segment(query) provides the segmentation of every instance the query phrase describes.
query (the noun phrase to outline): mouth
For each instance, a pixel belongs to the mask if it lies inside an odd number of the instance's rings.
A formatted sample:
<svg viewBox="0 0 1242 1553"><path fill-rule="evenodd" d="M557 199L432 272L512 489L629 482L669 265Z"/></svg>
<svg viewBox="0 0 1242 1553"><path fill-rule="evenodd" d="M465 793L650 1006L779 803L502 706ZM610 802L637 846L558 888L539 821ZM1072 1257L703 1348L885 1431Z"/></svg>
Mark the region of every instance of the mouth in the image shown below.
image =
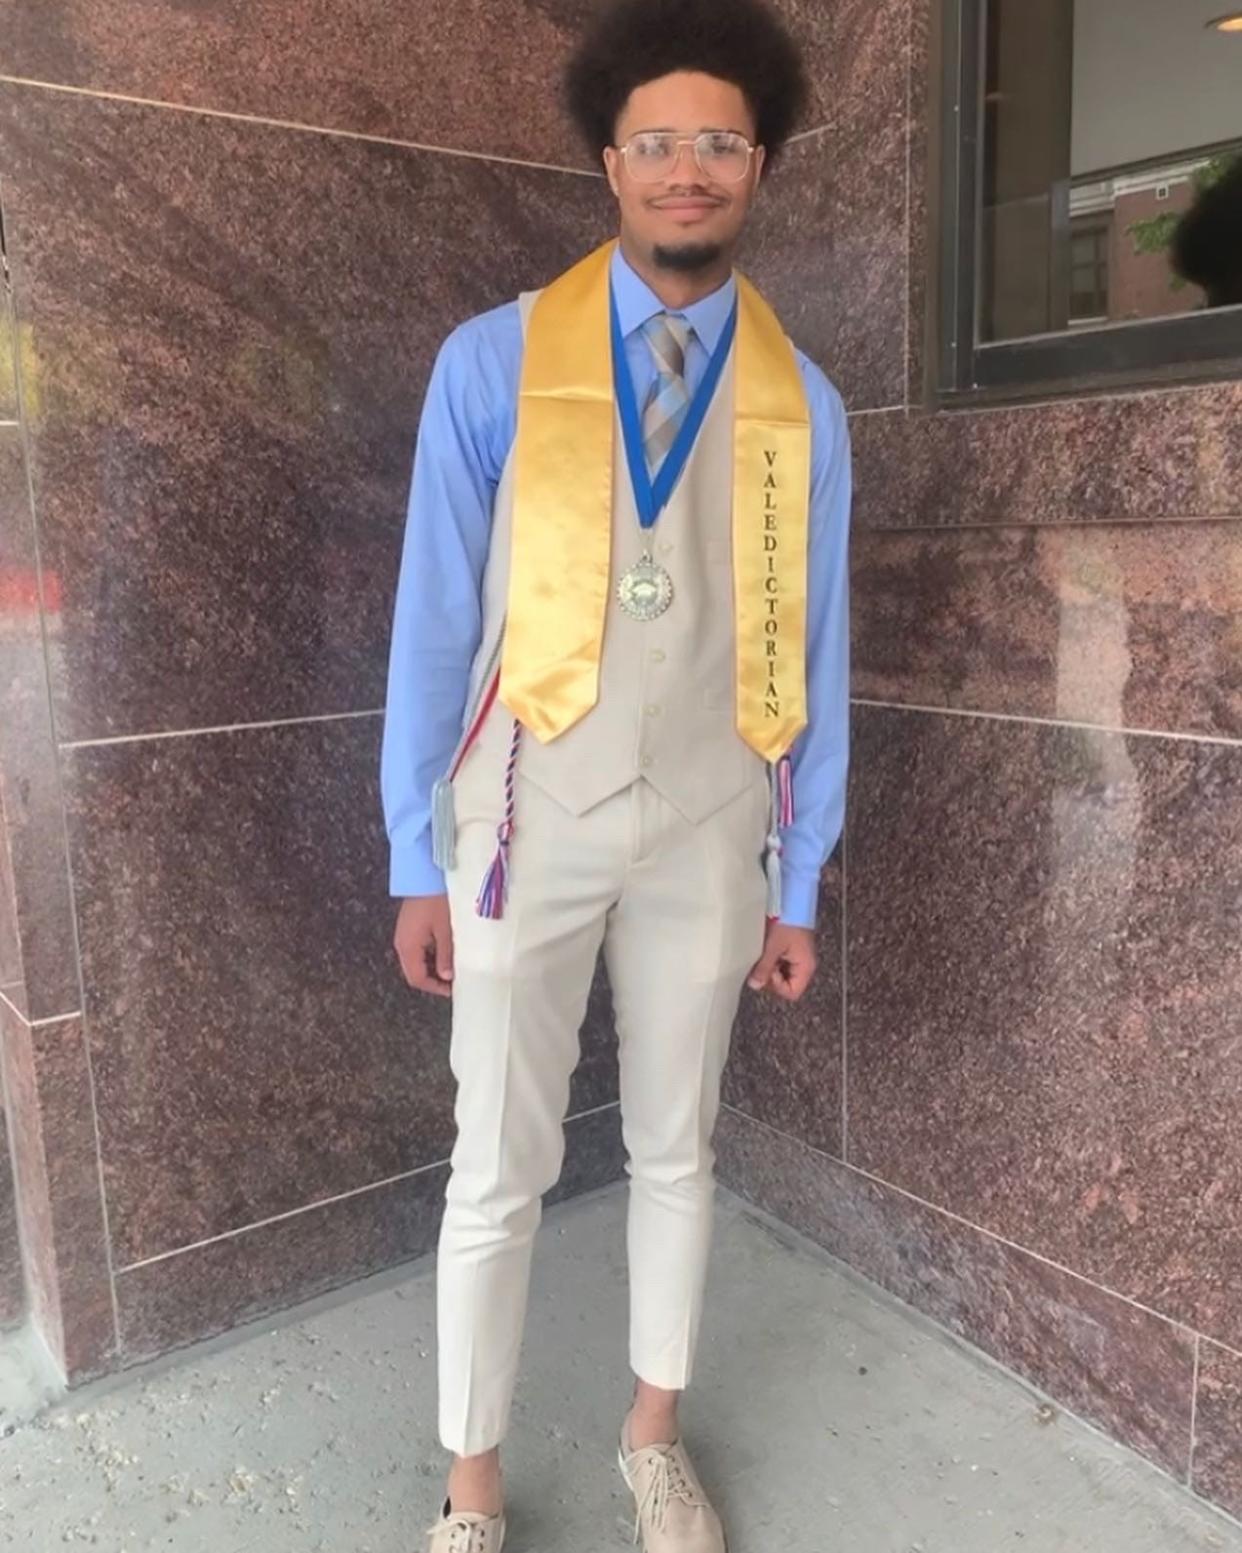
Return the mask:
<svg viewBox="0 0 1242 1553"><path fill-rule="evenodd" d="M725 202L708 196L687 196L670 197L652 202L653 209L677 221L688 222L702 219L721 209Z"/></svg>

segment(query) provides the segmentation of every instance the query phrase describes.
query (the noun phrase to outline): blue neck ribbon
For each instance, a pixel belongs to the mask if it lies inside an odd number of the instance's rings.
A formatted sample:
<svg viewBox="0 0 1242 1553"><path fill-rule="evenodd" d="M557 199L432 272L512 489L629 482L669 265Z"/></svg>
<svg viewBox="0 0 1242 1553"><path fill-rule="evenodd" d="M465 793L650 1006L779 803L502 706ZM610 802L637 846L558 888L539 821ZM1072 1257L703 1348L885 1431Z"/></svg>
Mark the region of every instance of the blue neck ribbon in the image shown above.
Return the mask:
<svg viewBox="0 0 1242 1553"><path fill-rule="evenodd" d="M669 452L652 480L646 461L639 408L632 378L628 366L615 296L610 287L611 342L614 390L622 426L626 453L640 524L644 531L652 529L671 496L686 465L718 385L736 333L738 312L736 300L702 381L693 398Z"/></svg>

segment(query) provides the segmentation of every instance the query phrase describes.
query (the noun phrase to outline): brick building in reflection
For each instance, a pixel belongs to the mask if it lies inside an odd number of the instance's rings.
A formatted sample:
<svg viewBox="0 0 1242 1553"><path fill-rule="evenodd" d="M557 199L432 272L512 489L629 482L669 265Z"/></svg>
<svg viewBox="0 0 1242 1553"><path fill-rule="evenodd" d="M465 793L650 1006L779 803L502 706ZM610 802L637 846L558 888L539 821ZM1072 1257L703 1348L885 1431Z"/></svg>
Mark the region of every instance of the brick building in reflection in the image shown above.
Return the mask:
<svg viewBox="0 0 1242 1553"><path fill-rule="evenodd" d="M1069 321L1072 325L1163 317L1188 312L1203 305L1204 295L1198 287L1179 283L1171 270L1167 251L1141 252L1132 228L1155 218L1185 214L1195 200L1195 175L1210 159L1201 157L1158 166L1120 172L1106 178L1077 182L1070 192Z"/></svg>

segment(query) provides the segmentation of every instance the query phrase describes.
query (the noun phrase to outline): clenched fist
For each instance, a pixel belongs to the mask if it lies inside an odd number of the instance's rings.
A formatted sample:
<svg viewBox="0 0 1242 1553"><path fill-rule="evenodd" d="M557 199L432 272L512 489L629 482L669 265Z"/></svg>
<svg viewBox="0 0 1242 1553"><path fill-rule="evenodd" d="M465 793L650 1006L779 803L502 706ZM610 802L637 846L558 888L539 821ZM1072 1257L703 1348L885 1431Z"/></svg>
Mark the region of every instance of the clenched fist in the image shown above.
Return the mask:
<svg viewBox="0 0 1242 1553"><path fill-rule="evenodd" d="M801 998L813 979L817 965L814 933L807 929L770 921L767 928L764 952L748 978L748 986L755 991L767 990L784 1000L794 1002Z"/></svg>
<svg viewBox="0 0 1242 1553"><path fill-rule="evenodd" d="M395 931L394 946L405 978L411 987L441 997L451 996L453 974L453 944L448 895L409 897L402 902Z"/></svg>

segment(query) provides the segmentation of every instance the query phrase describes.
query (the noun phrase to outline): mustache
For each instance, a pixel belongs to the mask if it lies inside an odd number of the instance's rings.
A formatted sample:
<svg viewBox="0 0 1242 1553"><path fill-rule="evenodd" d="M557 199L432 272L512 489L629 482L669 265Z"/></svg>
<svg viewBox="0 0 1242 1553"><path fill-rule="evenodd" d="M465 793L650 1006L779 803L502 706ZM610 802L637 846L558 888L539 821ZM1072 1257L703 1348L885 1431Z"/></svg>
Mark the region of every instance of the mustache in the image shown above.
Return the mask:
<svg viewBox="0 0 1242 1553"><path fill-rule="evenodd" d="M650 201L650 204L658 208L668 202L690 198L705 200L718 205L726 204L727 200L707 187L699 185L671 188L664 194Z"/></svg>

